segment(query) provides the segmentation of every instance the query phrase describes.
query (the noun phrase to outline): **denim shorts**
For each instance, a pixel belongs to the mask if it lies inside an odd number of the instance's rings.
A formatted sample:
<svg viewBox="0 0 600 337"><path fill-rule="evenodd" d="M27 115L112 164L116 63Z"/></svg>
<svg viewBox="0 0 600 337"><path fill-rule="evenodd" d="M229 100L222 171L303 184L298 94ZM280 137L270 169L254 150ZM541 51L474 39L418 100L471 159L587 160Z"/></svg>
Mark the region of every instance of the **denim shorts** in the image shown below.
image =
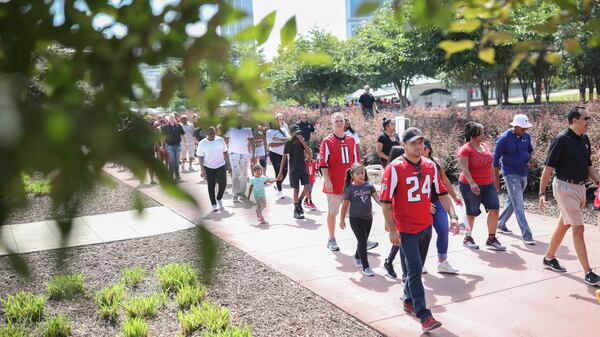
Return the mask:
<svg viewBox="0 0 600 337"><path fill-rule="evenodd" d="M477 216L481 214L480 206L482 203L487 211L494 210L499 210L499 200L495 185L494 183L486 185L479 185L480 193L478 196L472 192L470 186L459 181L459 187L462 197L463 197L467 215L472 216Z"/></svg>

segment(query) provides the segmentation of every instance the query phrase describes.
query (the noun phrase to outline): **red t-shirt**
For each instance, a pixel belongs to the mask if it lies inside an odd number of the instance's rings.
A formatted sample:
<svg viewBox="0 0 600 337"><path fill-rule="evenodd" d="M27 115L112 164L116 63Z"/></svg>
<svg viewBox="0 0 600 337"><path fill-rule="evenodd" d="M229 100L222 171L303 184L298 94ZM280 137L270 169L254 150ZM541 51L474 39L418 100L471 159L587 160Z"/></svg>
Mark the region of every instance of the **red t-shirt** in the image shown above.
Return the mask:
<svg viewBox="0 0 600 337"><path fill-rule="evenodd" d="M360 160L360 155L353 137L345 136L343 138L339 138L333 134L332 134L322 140L320 147L320 156L319 167L328 169L329 177L333 186L333 192L325 192L325 183L323 187L323 192L326 193L341 195L343 192L346 172L354 163L358 163Z"/></svg>
<svg viewBox="0 0 600 337"><path fill-rule="evenodd" d="M432 188L435 188L435 193L442 194L447 192L445 186L440 182L437 168L435 164L429 159L422 157L418 165L414 165L406 160L395 160L385 168L381 185L380 201L385 202L391 202L392 204L394 221L399 232L414 234L418 233L433 224L433 217L431 211L431 202Z"/></svg>
<svg viewBox="0 0 600 337"><path fill-rule="evenodd" d="M314 159L310 161L305 161L307 173L308 174L309 182L310 185L314 185L315 181L317 167L316 162Z"/></svg>
<svg viewBox="0 0 600 337"><path fill-rule="evenodd" d="M483 153L479 152L468 142L458 149L458 157L466 157L468 160L468 164L469 170L474 181L479 185L488 185L494 182L492 166L493 160L493 155L486 144L482 143ZM459 181L465 184L469 184L462 172L459 177Z"/></svg>

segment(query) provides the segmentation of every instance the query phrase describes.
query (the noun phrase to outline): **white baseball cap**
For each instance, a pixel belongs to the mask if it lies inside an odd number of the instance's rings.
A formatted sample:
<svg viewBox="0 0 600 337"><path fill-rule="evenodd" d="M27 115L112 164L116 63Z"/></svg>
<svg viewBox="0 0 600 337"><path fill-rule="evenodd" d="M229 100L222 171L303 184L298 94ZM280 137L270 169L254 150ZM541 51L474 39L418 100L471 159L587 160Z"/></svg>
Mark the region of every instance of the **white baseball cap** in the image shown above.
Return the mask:
<svg viewBox="0 0 600 337"><path fill-rule="evenodd" d="M527 129L531 127L532 125L529 123L527 115L523 114L518 114L513 117L513 121L509 124L512 126L516 126Z"/></svg>

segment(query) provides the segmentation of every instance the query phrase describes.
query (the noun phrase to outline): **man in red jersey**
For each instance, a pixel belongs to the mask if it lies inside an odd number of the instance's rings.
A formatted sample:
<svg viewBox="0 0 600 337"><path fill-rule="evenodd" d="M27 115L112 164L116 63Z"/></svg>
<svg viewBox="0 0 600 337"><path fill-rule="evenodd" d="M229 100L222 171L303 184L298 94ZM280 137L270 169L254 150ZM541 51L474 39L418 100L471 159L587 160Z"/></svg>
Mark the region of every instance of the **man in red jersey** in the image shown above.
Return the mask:
<svg viewBox="0 0 600 337"><path fill-rule="evenodd" d="M320 157L319 164L324 180L324 185L323 192L327 194L328 208L327 222L329 235L327 246L331 251L338 251L339 248L335 239L335 227L336 219L343 197L343 193L346 170L350 168L353 164L360 162L360 155L353 137L346 136L344 131L345 123L345 116L341 113L334 113L331 117L333 133L322 140L320 147Z"/></svg>
<svg viewBox="0 0 600 337"><path fill-rule="evenodd" d="M436 165L430 160L422 156L424 149L424 135L419 129L411 127L406 130L402 137L406 151L401 160L397 159L386 167L382 181L380 198L382 205L386 229L389 233L391 244L400 245L405 258L407 269L407 279L405 284L403 300L405 312L417 316L421 322L423 331L429 331L442 326L426 307L424 289L421 278L422 264L419 247L424 244L428 244L431 238L433 218L431 211L431 199L432 187L439 196L442 205L451 217L451 227L457 230L458 222L451 200L447 194L442 195L446 190L439 177Z"/></svg>

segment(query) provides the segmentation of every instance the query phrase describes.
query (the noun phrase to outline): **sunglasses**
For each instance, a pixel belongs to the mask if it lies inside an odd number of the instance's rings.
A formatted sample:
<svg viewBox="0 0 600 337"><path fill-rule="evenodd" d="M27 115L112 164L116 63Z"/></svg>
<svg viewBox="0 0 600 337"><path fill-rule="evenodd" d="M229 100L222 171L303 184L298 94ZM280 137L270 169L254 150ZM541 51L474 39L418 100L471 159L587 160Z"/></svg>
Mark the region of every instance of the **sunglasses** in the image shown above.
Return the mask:
<svg viewBox="0 0 600 337"><path fill-rule="evenodd" d="M591 119L591 117L587 116L585 117L581 117L577 119L582 119L586 121L592 120Z"/></svg>

